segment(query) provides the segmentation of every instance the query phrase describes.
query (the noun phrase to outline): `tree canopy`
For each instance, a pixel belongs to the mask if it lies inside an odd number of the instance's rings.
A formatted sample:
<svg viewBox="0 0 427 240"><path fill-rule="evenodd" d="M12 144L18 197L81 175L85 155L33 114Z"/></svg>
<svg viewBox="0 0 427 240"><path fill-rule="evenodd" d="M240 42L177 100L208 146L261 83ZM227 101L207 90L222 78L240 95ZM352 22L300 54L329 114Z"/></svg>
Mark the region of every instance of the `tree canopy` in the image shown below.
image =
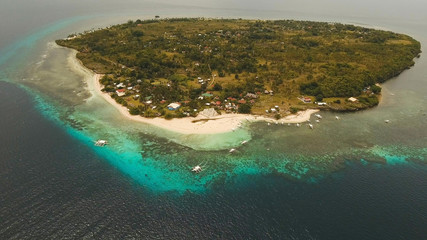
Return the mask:
<svg viewBox="0 0 427 240"><path fill-rule="evenodd" d="M298 99L301 95L310 96L319 100L331 98L331 103L337 100L332 98L365 97L376 97L380 92L375 85L397 75L414 64L413 58L420 54L420 43L407 35L343 24L305 21L283 20L272 21L225 19L202 19L183 18L179 19L133 21L99 30L86 32L57 42L61 46L73 48L79 51L77 57L90 69L107 75L101 80L107 91L114 92L120 82L131 88L127 90L123 101L133 105L132 113L163 115L167 113L181 116L192 115L195 109L200 110L214 105L220 110L237 111L242 104L243 109L260 113L273 104L281 103L283 110L289 110L293 107L303 108L307 107ZM166 105L172 102L187 102L179 111L167 112ZM363 98L359 107L371 106L378 101ZM152 99L150 104L156 104L156 108L149 107L146 98Z"/></svg>

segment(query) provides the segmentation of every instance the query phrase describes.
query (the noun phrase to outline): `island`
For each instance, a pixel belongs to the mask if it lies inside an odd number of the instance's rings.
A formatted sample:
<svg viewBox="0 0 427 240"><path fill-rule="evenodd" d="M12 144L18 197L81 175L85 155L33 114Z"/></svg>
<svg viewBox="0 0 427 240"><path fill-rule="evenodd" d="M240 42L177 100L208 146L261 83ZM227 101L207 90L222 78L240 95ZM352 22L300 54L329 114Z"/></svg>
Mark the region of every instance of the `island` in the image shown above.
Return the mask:
<svg viewBox="0 0 427 240"><path fill-rule="evenodd" d="M58 45L77 50L76 56L83 65L97 74L102 91L110 95L111 99L124 106L130 114L150 118L158 117L165 119L195 117L201 113L208 117L230 113L250 114L273 119L283 119L300 111L311 109L324 109L336 111L354 111L378 105L381 92L380 84L414 65L414 58L420 55L421 47L419 42L407 35L346 24L306 21L185 18L167 19L157 19L129 21L127 23L70 35L66 39L56 40Z"/></svg>

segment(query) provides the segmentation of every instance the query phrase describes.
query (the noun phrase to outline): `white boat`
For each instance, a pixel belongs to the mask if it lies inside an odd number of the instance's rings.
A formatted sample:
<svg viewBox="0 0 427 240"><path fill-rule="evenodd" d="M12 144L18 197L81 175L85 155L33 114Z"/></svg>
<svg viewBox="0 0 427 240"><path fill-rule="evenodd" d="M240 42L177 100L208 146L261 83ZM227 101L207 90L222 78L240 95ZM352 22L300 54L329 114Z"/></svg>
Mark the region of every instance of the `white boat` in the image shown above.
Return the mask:
<svg viewBox="0 0 427 240"><path fill-rule="evenodd" d="M193 167L191 171L197 173L201 172L202 170L201 166L197 165L198 166Z"/></svg>
<svg viewBox="0 0 427 240"><path fill-rule="evenodd" d="M318 119L317 118L316 123L320 123L320 120Z"/></svg>
<svg viewBox="0 0 427 240"><path fill-rule="evenodd" d="M335 119L338 120L341 118L339 116L335 116Z"/></svg>
<svg viewBox="0 0 427 240"><path fill-rule="evenodd" d="M300 127L300 124L298 123L295 125L298 127Z"/></svg>
<svg viewBox="0 0 427 240"><path fill-rule="evenodd" d="M232 153L236 151L237 150L233 148L229 150L229 153Z"/></svg>
<svg viewBox="0 0 427 240"><path fill-rule="evenodd" d="M312 124L308 124L309 128L312 129L313 129L313 125Z"/></svg>
<svg viewBox="0 0 427 240"><path fill-rule="evenodd" d="M318 119L322 119L322 116L319 114L315 114L315 115Z"/></svg>
<svg viewBox="0 0 427 240"><path fill-rule="evenodd" d="M249 141L245 140L240 143L243 145L245 144Z"/></svg>
<svg viewBox="0 0 427 240"><path fill-rule="evenodd" d="M385 120L385 123L389 123L391 121L389 120Z"/></svg>
<svg viewBox="0 0 427 240"><path fill-rule="evenodd" d="M102 139L98 140L95 142L95 146L103 147L104 146L108 144L108 141L104 140L100 140Z"/></svg>

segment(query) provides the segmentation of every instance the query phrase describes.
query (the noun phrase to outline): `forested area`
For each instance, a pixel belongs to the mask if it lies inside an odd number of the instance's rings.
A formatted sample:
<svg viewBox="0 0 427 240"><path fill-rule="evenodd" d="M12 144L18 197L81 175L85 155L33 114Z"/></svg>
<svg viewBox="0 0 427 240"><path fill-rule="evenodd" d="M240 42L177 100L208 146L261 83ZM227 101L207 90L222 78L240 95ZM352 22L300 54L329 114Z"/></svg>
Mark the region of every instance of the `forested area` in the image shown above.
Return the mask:
<svg viewBox="0 0 427 240"><path fill-rule="evenodd" d="M249 112L271 114L271 106L280 105L281 114L286 113L295 108L302 109L314 106L300 100L302 96L311 98L315 101L326 101L332 109L341 110L358 109L378 104L377 96L381 92L375 84L383 82L397 75L414 64L413 59L420 54L420 43L408 36L391 32L335 23L285 20L272 21L229 19L185 19L139 20L79 34L74 34L63 40L56 40L59 45L79 50L78 56L84 65L98 73L106 74L101 82L117 101L129 107L133 113L150 117L157 116L180 117L194 115L205 108L215 107L218 111L233 112ZM183 106L179 109L170 112L166 106L173 102L179 102ZM361 100L353 104L345 100L349 97L357 97ZM127 89L124 96L117 96L116 90L122 88Z"/></svg>

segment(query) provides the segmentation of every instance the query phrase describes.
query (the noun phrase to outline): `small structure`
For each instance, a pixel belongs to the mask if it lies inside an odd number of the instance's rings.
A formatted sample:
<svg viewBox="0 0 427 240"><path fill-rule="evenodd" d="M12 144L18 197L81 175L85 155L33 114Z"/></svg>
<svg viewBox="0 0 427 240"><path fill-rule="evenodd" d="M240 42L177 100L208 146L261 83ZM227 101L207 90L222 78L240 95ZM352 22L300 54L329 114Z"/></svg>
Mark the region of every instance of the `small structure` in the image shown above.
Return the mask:
<svg viewBox="0 0 427 240"><path fill-rule="evenodd" d="M213 94L209 92L205 92L207 93L203 93L202 96L207 98L208 97L213 97Z"/></svg>
<svg viewBox="0 0 427 240"><path fill-rule="evenodd" d="M328 104L325 102L318 102L318 106L325 106Z"/></svg>
<svg viewBox="0 0 427 240"><path fill-rule="evenodd" d="M178 109L182 106L181 105L180 103L172 103L167 106L169 110L173 111Z"/></svg>
<svg viewBox="0 0 427 240"><path fill-rule="evenodd" d="M117 89L116 92L116 94L120 97L125 95L126 94L125 91L127 90L123 89Z"/></svg>
<svg viewBox="0 0 427 240"><path fill-rule="evenodd" d="M311 103L311 98L307 97L304 97L303 100L304 103Z"/></svg>
<svg viewBox="0 0 427 240"><path fill-rule="evenodd" d="M347 99L349 100L348 101L352 102L356 102L359 100L357 98L351 97Z"/></svg>
<svg viewBox="0 0 427 240"><path fill-rule="evenodd" d="M247 92L246 97L256 99L258 96L256 94L252 93L248 93Z"/></svg>
<svg viewBox="0 0 427 240"><path fill-rule="evenodd" d="M209 118L217 116L218 114L215 110L214 108L207 108L209 109L205 109L199 113L205 117Z"/></svg>

